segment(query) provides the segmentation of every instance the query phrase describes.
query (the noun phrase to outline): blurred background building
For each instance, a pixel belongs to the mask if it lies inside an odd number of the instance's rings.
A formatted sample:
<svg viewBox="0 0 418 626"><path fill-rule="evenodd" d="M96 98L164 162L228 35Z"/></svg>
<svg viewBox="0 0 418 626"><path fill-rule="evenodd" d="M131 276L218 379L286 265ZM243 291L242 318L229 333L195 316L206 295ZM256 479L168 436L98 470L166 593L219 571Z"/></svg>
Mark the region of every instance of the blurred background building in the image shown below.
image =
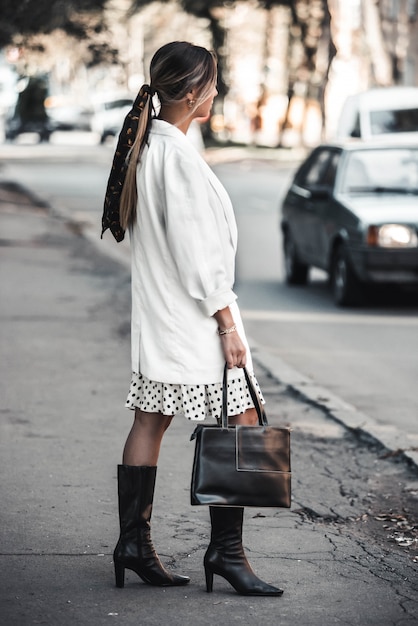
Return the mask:
<svg viewBox="0 0 418 626"><path fill-rule="evenodd" d="M208 132L212 140L274 146L314 145L324 138L334 136L340 111L347 96L374 87L397 85L418 86L418 43L417 0L214 0L206 2L195 0L144 1L138 0L72 0L64 4L58 0L29 0L22 9L10 0L0 0L2 19L0 27L0 112L6 116L31 77L41 75L48 80L47 110L56 127L84 126L87 118L103 111L112 100L125 106L145 79L151 56L160 45L173 39L183 39L214 48L218 52L220 70L219 95Z"/></svg>

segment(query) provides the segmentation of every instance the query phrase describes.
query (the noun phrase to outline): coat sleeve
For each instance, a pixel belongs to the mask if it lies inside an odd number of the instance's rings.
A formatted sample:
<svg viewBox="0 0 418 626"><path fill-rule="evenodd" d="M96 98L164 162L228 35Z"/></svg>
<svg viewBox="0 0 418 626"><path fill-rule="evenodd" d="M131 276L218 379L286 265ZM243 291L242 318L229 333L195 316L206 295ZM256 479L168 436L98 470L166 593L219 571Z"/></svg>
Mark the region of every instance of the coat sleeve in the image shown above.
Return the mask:
<svg viewBox="0 0 418 626"><path fill-rule="evenodd" d="M220 228L228 229L227 222L223 225L219 215L223 215L223 206L211 206L208 191L209 183L197 161L200 156L173 150L164 161L164 217L169 251L173 257L182 285L190 296L195 299L204 314L211 316L218 310L230 305L238 297L232 292L231 274L225 266L227 256L223 248L226 237L221 237Z"/></svg>

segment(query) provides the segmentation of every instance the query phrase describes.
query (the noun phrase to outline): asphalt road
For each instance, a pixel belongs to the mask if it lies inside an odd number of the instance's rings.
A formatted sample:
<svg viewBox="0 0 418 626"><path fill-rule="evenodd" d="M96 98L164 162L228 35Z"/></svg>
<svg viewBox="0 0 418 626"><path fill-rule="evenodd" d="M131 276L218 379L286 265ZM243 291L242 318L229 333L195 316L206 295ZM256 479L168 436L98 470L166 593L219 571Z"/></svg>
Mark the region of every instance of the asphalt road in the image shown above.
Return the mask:
<svg viewBox="0 0 418 626"><path fill-rule="evenodd" d="M292 509L246 509L244 539L250 561L261 578L285 588L283 598L239 597L225 580L217 576L212 594L206 593L202 560L210 534L207 507L190 507L190 476L194 445L189 439L195 425L178 415L163 439L151 527L156 547L166 566L192 578L187 588L161 588L144 585L133 572L128 572L125 589L115 588L112 555L118 532L116 469L132 416L123 407L130 378L129 355L130 280L128 266L113 262L63 218L0 185L0 399L0 471L2 476L0 518L0 623L5 626L74 626L140 625L203 626L215 623L273 626L397 626L417 623L417 470L329 419L326 412L307 403L257 362L256 372L265 397L270 425L288 425L292 430Z"/></svg>
<svg viewBox="0 0 418 626"><path fill-rule="evenodd" d="M213 162L214 169L227 188L234 203L239 229L239 247L237 261L237 290L248 334L255 344L265 351L282 359L302 374L339 397L383 426L395 426L406 435L406 445L412 448L418 446L418 395L415 390L418 367L418 303L416 298L387 294L357 310L336 309L332 301L325 278L321 272L313 271L309 288L289 288L284 284L278 224L280 197L296 164L284 161L259 158L243 158L238 153L230 162ZM91 224L92 234L99 233L103 193L112 156L112 148L93 145L84 139L80 145L73 136L71 145L66 138L52 145L0 145L1 177L19 181L49 202L53 208L70 213L73 218ZM128 256L127 243L117 247L108 237L103 244L114 254Z"/></svg>

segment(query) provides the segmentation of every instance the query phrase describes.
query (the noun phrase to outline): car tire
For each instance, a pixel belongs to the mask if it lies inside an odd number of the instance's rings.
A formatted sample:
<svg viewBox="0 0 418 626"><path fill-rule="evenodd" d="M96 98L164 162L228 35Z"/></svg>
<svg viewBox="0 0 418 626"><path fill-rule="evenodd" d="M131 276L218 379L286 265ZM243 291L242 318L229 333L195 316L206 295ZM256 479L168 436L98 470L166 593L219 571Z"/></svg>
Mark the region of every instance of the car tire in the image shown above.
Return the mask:
<svg viewBox="0 0 418 626"><path fill-rule="evenodd" d="M336 249L333 256L331 271L331 284L334 301L338 306L352 306L359 302L361 294L361 285L351 266L345 246L341 244Z"/></svg>
<svg viewBox="0 0 418 626"><path fill-rule="evenodd" d="M304 285L307 283L308 277L309 266L301 262L298 257L295 244L291 235L287 232L284 236L283 250L284 254L284 259L286 282L291 285Z"/></svg>

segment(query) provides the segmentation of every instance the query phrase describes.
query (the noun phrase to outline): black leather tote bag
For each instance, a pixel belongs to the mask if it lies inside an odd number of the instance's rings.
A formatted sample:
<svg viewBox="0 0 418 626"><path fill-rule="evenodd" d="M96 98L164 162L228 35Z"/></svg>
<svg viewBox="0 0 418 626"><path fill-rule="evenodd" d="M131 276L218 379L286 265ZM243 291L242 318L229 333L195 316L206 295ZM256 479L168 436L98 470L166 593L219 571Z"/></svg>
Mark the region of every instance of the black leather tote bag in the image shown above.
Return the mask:
<svg viewBox="0 0 418 626"><path fill-rule="evenodd" d="M225 365L223 381L223 392L221 425L198 425L192 435L191 440L195 440L195 449L191 485L191 505L211 505L269 507L290 507L291 503L290 432L288 428L269 426L264 409L246 369L244 369L246 381L258 415L259 426L228 426L227 407L227 369Z"/></svg>

